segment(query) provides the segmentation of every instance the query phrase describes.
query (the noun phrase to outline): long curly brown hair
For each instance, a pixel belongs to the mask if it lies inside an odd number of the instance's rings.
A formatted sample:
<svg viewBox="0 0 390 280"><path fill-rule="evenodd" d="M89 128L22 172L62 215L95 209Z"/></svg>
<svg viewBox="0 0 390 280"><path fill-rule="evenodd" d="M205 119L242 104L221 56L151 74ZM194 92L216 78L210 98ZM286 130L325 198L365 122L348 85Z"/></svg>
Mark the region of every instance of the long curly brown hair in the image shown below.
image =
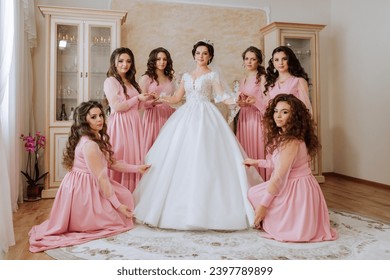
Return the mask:
<svg viewBox="0 0 390 280"><path fill-rule="evenodd" d="M106 117L103 110L103 106L99 102L95 101L89 101L87 102L83 102L75 109L74 114L73 123L71 127L70 132L66 146L63 155L63 166L69 170L73 167L75 155L75 151L76 147L80 140L82 136L86 136L97 143L100 149L107 159L110 165L114 162L113 151L109 140L109 135L107 134L107 130ZM99 132L100 137L97 137L95 133L91 128L86 118L92 108L99 108L103 115L104 120L103 124L103 128Z"/></svg>
<svg viewBox="0 0 390 280"><path fill-rule="evenodd" d="M107 77L111 77L112 76L116 78L122 86L124 90L124 93L127 98L129 97L127 93L126 87L121 77L117 71L117 63L120 55L124 53L128 54L130 58L131 62L131 65L129 70L126 74L126 78L134 87L139 93L141 93L141 89L136 81L135 76L136 72L135 59L133 52L128 48L124 47L120 47L120 48L115 49L111 55L110 60L110 66L107 72Z"/></svg>
<svg viewBox="0 0 390 280"><path fill-rule="evenodd" d="M279 46L273 50L271 59L268 62L268 66L266 70L267 72L266 77L265 90L265 94L269 89L269 88L274 86L276 81L279 76L279 73L274 66L273 62L274 54L277 53L282 52L286 55L287 59L288 67L288 71L292 76L297 77L302 77L307 81L310 86L311 84L308 75L302 66L300 62L295 54L292 49L286 46Z"/></svg>
<svg viewBox="0 0 390 280"><path fill-rule="evenodd" d="M263 120L265 145L268 152L272 154L278 147L282 146L290 141L296 140L300 140L305 142L310 157L314 157L321 147L317 136L315 133L315 124L309 111L301 100L291 94L279 94L273 99L269 101L268 106L264 115ZM287 120L285 132L275 124L274 117L274 112L275 108L279 102L285 102L291 106L290 118Z"/></svg>
<svg viewBox="0 0 390 280"><path fill-rule="evenodd" d="M172 81L174 77L173 61L169 52L169 51L162 47L161 47L154 49L150 52L147 64L147 69L144 74L145 75L149 76L151 79L156 81L158 86L159 82L158 81L158 77L156 73L156 67L157 55L160 53L164 53L166 56L167 60L167 64L164 70L164 75L167 76L170 81Z"/></svg>

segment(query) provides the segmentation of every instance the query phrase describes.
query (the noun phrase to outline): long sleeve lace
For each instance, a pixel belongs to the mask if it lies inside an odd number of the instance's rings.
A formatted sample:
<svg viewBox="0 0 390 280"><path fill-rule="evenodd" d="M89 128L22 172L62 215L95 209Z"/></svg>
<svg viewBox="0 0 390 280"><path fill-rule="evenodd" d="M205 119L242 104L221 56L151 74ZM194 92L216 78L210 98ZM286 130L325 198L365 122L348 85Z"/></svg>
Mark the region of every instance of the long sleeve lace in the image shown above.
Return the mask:
<svg viewBox="0 0 390 280"><path fill-rule="evenodd" d="M110 77L105 80L104 85L104 91L110 106L113 111L118 112L123 112L127 111L133 107L138 105L139 103L138 96L135 96L128 99L123 99L120 97L120 93L124 90L123 89L119 82L113 77Z"/></svg>
<svg viewBox="0 0 390 280"><path fill-rule="evenodd" d="M274 162L274 169L270 179L267 191L268 191L269 195L266 195L264 199L261 204L268 207L272 200L269 196L277 196L281 190L285 185L288 179L290 171L298 152L300 142L296 140L297 141L292 141L287 143L287 144L280 148L278 156L276 162Z"/></svg>
<svg viewBox="0 0 390 280"><path fill-rule="evenodd" d="M215 76L213 80L213 86L212 84L213 92L213 96L216 104L217 103L222 102L230 99L232 100L232 104L235 97L235 95L233 92L229 91L228 87L224 86L222 81L218 73L215 72Z"/></svg>
<svg viewBox="0 0 390 280"><path fill-rule="evenodd" d="M83 147L83 153L86 163L86 164L92 175L96 180L100 187L101 193L104 198L108 199L115 208L118 208L121 204L116 196L109 179L107 172L107 163L104 157L97 144L92 141L88 141Z"/></svg>

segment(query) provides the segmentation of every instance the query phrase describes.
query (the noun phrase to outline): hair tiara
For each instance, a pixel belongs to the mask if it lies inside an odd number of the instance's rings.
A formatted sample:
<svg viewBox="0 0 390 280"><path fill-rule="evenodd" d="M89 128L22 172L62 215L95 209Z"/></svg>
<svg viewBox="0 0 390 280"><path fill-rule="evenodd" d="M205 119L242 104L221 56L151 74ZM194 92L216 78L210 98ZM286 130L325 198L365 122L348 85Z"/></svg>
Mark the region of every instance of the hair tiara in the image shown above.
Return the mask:
<svg viewBox="0 0 390 280"><path fill-rule="evenodd" d="M200 42L202 42L212 46L214 46L213 42L211 40L207 39L202 39L195 42L195 44L196 44Z"/></svg>

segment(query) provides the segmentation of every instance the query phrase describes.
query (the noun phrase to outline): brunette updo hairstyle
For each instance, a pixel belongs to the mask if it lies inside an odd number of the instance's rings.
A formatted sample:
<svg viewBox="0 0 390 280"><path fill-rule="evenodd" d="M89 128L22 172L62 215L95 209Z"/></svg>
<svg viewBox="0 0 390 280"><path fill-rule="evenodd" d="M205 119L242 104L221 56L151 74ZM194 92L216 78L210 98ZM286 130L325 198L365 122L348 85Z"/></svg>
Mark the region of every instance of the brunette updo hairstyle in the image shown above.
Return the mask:
<svg viewBox="0 0 390 280"><path fill-rule="evenodd" d="M209 43L205 41L207 40L200 40L195 43L193 47L192 52L193 57L195 57L196 49L200 46L206 46L210 55L210 60L208 62L209 65L212 61L214 57L214 48L212 44L213 43Z"/></svg>

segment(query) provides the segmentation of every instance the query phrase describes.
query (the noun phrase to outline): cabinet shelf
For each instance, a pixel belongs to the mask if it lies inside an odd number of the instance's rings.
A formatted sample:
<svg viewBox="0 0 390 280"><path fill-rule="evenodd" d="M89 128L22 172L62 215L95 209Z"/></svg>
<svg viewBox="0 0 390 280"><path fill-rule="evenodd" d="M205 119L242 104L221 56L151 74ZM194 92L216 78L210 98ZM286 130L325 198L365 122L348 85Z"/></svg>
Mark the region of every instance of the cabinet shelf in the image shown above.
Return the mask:
<svg viewBox="0 0 390 280"><path fill-rule="evenodd" d="M62 75L60 74L67 75L75 75L79 72L75 70L73 71L61 70L57 70L57 74Z"/></svg>
<svg viewBox="0 0 390 280"><path fill-rule="evenodd" d="M93 48L110 48L111 46L110 42L105 42L103 43L92 43L89 45Z"/></svg>

